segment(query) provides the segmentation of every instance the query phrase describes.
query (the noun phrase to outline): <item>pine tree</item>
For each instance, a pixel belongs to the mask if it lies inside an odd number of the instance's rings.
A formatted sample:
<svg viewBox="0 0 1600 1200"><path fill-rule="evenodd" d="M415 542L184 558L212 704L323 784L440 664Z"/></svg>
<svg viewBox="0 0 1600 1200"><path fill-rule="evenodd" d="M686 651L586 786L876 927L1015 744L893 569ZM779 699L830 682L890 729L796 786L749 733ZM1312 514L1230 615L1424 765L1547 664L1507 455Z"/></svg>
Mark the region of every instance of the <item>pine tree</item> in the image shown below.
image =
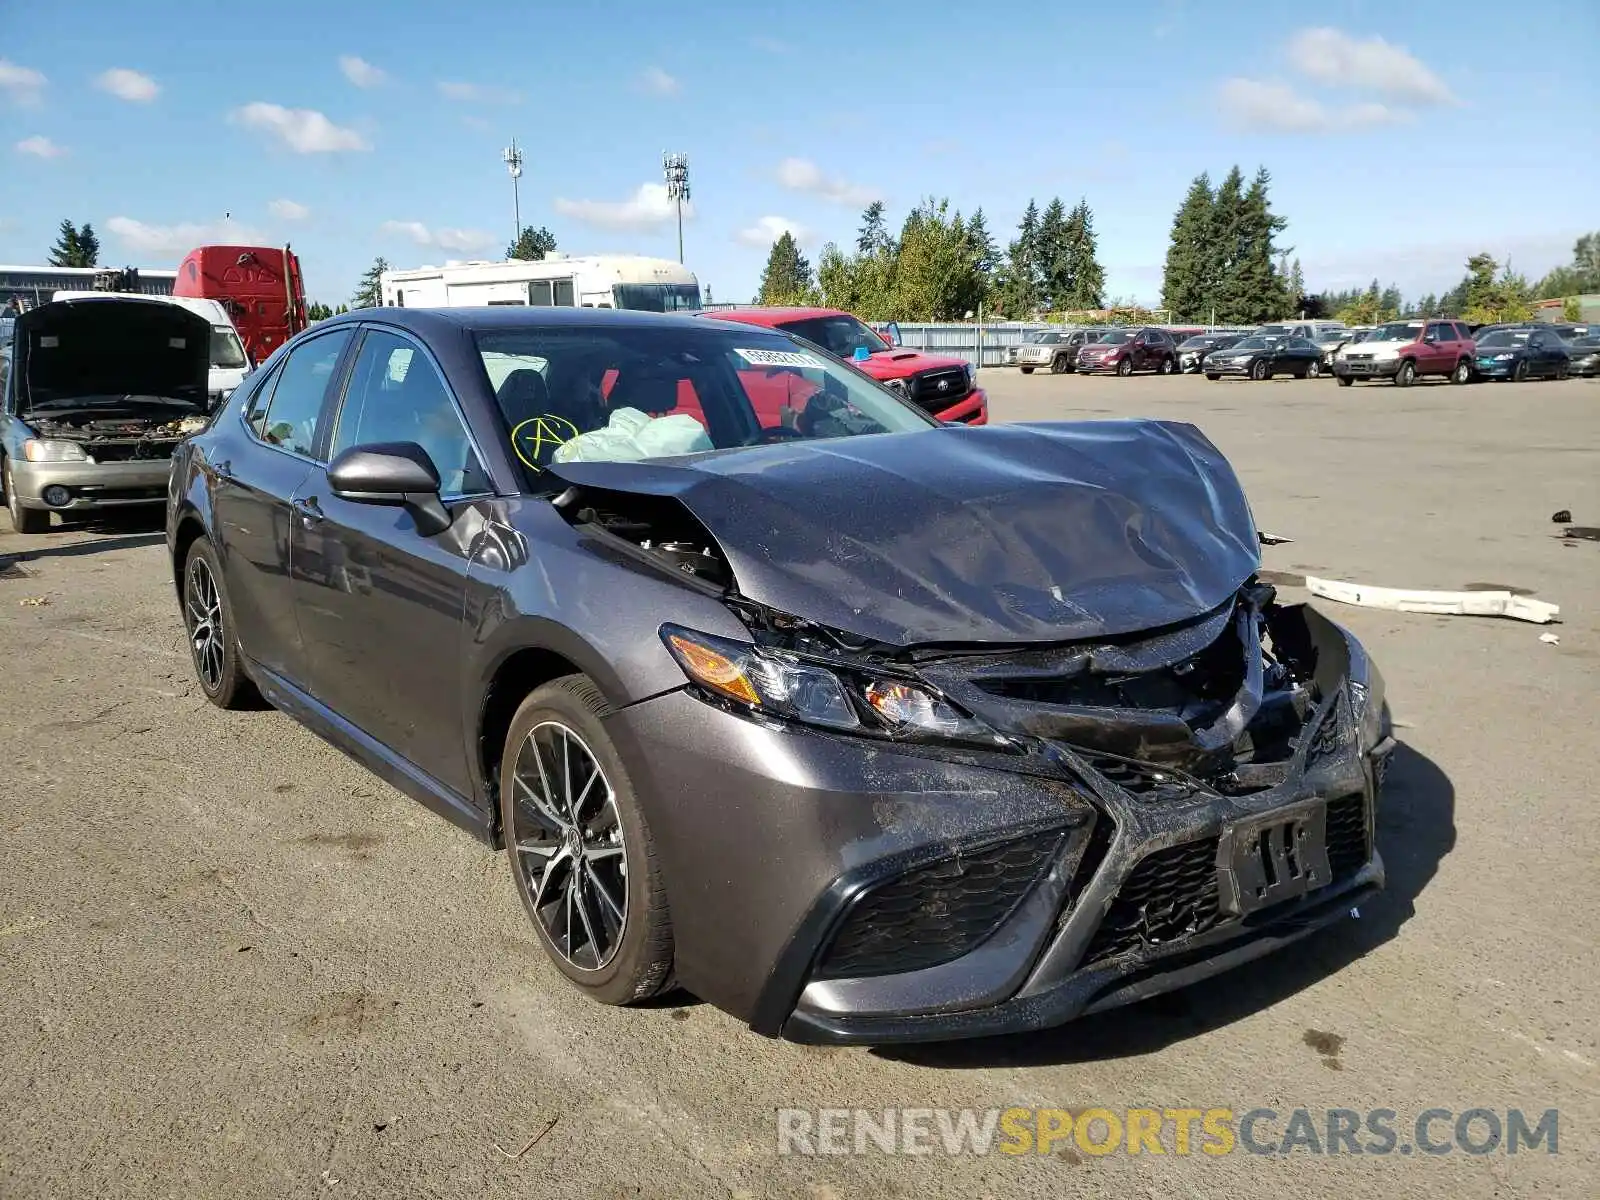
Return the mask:
<svg viewBox="0 0 1600 1200"><path fill-rule="evenodd" d="M1000 253L992 235L987 228L985 214L980 206L967 223L967 233L975 254L977 267L988 280L992 277L1000 265Z"/></svg>
<svg viewBox="0 0 1600 1200"><path fill-rule="evenodd" d="M1051 200L1040 219L1037 236L1037 273L1040 302L1052 311L1057 311L1065 307L1065 298L1070 289L1070 262L1067 254L1066 233L1066 210L1059 197Z"/></svg>
<svg viewBox="0 0 1600 1200"><path fill-rule="evenodd" d="M528 226L523 229L516 240L506 248L506 259L511 260L538 261L543 259L557 248L556 239L547 228Z"/></svg>
<svg viewBox="0 0 1600 1200"><path fill-rule="evenodd" d="M60 223L57 240L49 253L49 261L52 266L78 268L91 267L98 265L99 243L91 225L86 223L80 230L70 219L63 219Z"/></svg>
<svg viewBox="0 0 1600 1200"><path fill-rule="evenodd" d="M1232 202L1230 185L1238 176L1237 169L1229 176L1219 194L1219 212L1226 223L1223 244L1230 257L1219 284L1219 311L1224 321L1252 325L1284 316L1290 303L1286 279L1276 270L1274 236L1286 227L1287 221L1271 212L1268 194L1270 175L1263 166L1236 203ZM1220 203L1224 194L1228 194L1227 208Z"/></svg>
<svg viewBox="0 0 1600 1200"><path fill-rule="evenodd" d="M1217 188L1214 199L1207 257L1208 305L1219 323L1255 323L1249 315L1235 315L1236 276L1250 238L1244 207L1244 185L1241 170L1235 165Z"/></svg>
<svg viewBox="0 0 1600 1200"><path fill-rule="evenodd" d="M863 212L863 223L858 233L856 251L858 255L865 256L877 254L887 249L890 245L884 213L885 206L882 201L872 201Z"/></svg>
<svg viewBox="0 0 1600 1200"><path fill-rule="evenodd" d="M382 304L381 283L381 275L390 269L387 259L379 256L361 277L357 290L349 302L352 308L378 307Z"/></svg>
<svg viewBox="0 0 1600 1200"><path fill-rule="evenodd" d="M1207 174L1202 173L1193 180L1184 201L1174 218L1163 278L1162 304L1168 311L1173 322L1209 321L1214 282L1212 236L1214 194Z"/></svg>
<svg viewBox="0 0 1600 1200"><path fill-rule="evenodd" d="M1004 312L1014 319L1022 319L1032 314L1040 304L1039 275L1039 213L1035 202L1031 198L1018 227L1018 237L1008 246L1008 258L1000 288L1000 301Z"/></svg>
<svg viewBox="0 0 1600 1200"><path fill-rule="evenodd" d="M1058 300L1057 307L1066 310L1092 310L1101 308L1105 284L1104 272L1097 259L1097 239L1093 229L1093 215L1085 200L1081 198L1067 216L1064 235L1064 253L1067 265L1065 295Z"/></svg>
<svg viewBox="0 0 1600 1200"><path fill-rule="evenodd" d="M756 303L767 305L787 305L806 304L815 297L815 285L810 264L801 253L793 235L787 230L775 241L763 273Z"/></svg>

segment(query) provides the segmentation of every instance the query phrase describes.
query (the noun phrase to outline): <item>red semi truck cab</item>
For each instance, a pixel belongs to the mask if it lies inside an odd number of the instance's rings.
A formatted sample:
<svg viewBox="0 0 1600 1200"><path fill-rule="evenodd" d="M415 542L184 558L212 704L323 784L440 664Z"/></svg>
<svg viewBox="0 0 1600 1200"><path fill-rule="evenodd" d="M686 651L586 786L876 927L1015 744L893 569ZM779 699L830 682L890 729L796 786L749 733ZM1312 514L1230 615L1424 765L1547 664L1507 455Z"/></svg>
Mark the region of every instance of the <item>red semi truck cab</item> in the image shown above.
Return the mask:
<svg viewBox="0 0 1600 1200"><path fill-rule="evenodd" d="M704 317L779 329L807 340L847 361L879 382L885 383L939 420L977 425L988 423L986 391L976 385L974 368L962 358L929 354L895 346L850 313L826 308L773 308L753 307L710 311Z"/></svg>
<svg viewBox="0 0 1600 1200"><path fill-rule="evenodd" d="M279 346L307 326L306 304L299 260L289 247L229 246L210 245L191 250L180 265L174 287L175 296L216 299L228 313L253 363L260 364Z"/></svg>

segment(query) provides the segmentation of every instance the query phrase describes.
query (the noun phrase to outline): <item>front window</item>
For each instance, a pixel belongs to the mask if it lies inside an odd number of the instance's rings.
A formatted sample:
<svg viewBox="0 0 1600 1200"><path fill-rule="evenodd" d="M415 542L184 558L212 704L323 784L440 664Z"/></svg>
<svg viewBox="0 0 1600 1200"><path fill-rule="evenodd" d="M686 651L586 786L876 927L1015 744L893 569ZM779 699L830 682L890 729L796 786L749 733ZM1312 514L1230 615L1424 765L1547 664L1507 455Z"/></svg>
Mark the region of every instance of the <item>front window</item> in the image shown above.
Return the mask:
<svg viewBox="0 0 1600 1200"><path fill-rule="evenodd" d="M1530 335L1528 331L1501 330L1490 333L1477 340L1476 344L1479 349L1514 349L1528 342Z"/></svg>
<svg viewBox="0 0 1600 1200"><path fill-rule="evenodd" d="M1369 336L1369 340L1376 341L1410 341L1415 340L1423 327L1423 323L1398 322L1386 324L1376 329Z"/></svg>
<svg viewBox="0 0 1600 1200"><path fill-rule="evenodd" d="M221 369L242 369L247 366L246 356L235 331L228 326L213 326L210 339L210 360L212 368Z"/></svg>
<svg viewBox="0 0 1600 1200"><path fill-rule="evenodd" d="M864 347L870 354L892 349L881 337L855 317L847 315L830 315L784 322L778 328L821 347L840 358L852 360L858 347Z"/></svg>
<svg viewBox="0 0 1600 1200"><path fill-rule="evenodd" d="M616 284L613 288L615 306L620 309L668 313L699 311L702 307L699 284L677 284L645 283L641 284Z"/></svg>
<svg viewBox="0 0 1600 1200"><path fill-rule="evenodd" d="M1232 348L1240 351L1264 350L1269 348L1274 344L1274 340L1263 337L1247 337L1236 343Z"/></svg>
<svg viewBox="0 0 1600 1200"><path fill-rule="evenodd" d="M797 339L754 328L745 331L535 327L477 331L475 338L517 458L532 471L560 461L635 461L785 442L928 429L939 423L850 369L842 368Z"/></svg>
<svg viewBox="0 0 1600 1200"><path fill-rule="evenodd" d="M1134 334L1124 330L1115 330L1103 334L1099 339L1098 344L1111 345L1119 345L1130 344L1134 339Z"/></svg>
<svg viewBox="0 0 1600 1200"><path fill-rule="evenodd" d="M1060 334L1052 331L1038 331L1028 335L1024 340L1029 344L1057 344L1062 340Z"/></svg>

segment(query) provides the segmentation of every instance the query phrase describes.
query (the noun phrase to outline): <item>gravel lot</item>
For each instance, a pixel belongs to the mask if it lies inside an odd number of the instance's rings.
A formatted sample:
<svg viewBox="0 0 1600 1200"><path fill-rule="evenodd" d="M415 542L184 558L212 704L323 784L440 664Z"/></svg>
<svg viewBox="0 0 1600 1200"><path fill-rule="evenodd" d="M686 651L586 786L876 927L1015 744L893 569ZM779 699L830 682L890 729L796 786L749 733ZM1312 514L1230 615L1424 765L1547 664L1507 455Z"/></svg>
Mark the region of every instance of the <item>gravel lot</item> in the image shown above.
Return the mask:
<svg viewBox="0 0 1600 1200"><path fill-rule="evenodd" d="M1202 379L1035 377L986 372L997 420L1153 415L1197 421L1236 463L1264 529L1295 539L1265 552L1271 570L1418 588L1510 584L1562 605L1559 646L1540 643L1543 628L1513 621L1394 615L1328 605L1366 641L1385 671L1402 738L1379 833L1392 888L1354 920L1296 949L1172 996L1032 1037L879 1052L811 1049L765 1040L681 993L651 1010L607 1010L584 1001L541 958L502 861L276 713L224 714L205 704L192 680L159 531L151 522L64 528L25 541L0 518L0 831L0 1196L154 1196L1053 1196L1096 1192L1144 1197L1590 1195L1599 1173L1600 879L1594 781L1600 774L1600 543L1562 538L1553 511L1600 526L1600 383L1336 388L1331 382L1209 383ZM1397 1109L1402 1143L1422 1109L1560 1109L1559 1152L1365 1156L1050 1155L777 1157L774 1108L900 1106L1306 1108Z"/></svg>

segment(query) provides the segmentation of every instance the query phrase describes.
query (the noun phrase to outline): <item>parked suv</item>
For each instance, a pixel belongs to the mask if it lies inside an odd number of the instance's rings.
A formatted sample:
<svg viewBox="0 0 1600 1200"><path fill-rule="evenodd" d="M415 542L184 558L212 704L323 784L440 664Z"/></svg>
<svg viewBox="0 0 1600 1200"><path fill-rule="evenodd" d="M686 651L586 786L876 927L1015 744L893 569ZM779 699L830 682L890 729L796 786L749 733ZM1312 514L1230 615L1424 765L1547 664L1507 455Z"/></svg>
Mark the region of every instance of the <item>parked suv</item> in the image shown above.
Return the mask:
<svg viewBox="0 0 1600 1200"><path fill-rule="evenodd" d="M1387 323L1374 330L1366 340L1345 347L1333 358L1333 371L1340 386L1350 386L1359 378L1391 378L1397 386L1408 386L1419 377L1428 375L1447 376L1454 384L1466 384L1471 380L1474 343L1464 324L1458 321L1414 319Z"/></svg>
<svg viewBox="0 0 1600 1200"><path fill-rule="evenodd" d="M892 344L850 313L824 308L773 308L753 307L718 310L698 315L707 318L773 328L798 336L847 361L875 380L886 385L942 421L978 425L987 424L987 395L977 384L974 365L961 358L930 354Z"/></svg>
<svg viewBox="0 0 1600 1200"><path fill-rule="evenodd" d="M1052 374L1069 373L1076 369L1078 352L1083 346L1098 341L1105 330L1089 328L1070 330L1046 330L1030 335L1021 346L1013 348L1008 355L1008 360L1018 365L1022 374L1031 374L1036 367L1047 366Z"/></svg>
<svg viewBox="0 0 1600 1200"><path fill-rule="evenodd" d="M1106 332L1098 341L1083 347L1078 354L1077 369L1082 372L1099 372L1112 371L1124 377L1142 369L1162 374L1176 373L1178 364L1177 347L1168 331L1153 326L1136 330L1113 329Z"/></svg>

